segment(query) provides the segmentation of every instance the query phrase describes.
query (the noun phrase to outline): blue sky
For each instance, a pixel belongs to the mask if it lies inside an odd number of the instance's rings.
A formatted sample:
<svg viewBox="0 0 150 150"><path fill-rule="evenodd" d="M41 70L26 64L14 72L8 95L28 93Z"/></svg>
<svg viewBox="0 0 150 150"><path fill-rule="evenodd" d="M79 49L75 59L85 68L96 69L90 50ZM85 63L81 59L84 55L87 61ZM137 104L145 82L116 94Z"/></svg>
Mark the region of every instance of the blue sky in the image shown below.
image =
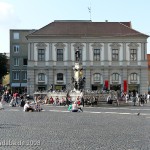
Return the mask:
<svg viewBox="0 0 150 150"><path fill-rule="evenodd" d="M0 52L9 52L9 29L38 29L46 25L55 20L90 20L90 14L87 8L91 6L91 18L93 22L102 22L106 20L113 22L125 22L131 21L132 25L132 28L137 30L150 36L150 13L149 9L150 5L150 0L0 0ZM150 38L148 38L148 44L147 48L149 54L150 52Z"/></svg>

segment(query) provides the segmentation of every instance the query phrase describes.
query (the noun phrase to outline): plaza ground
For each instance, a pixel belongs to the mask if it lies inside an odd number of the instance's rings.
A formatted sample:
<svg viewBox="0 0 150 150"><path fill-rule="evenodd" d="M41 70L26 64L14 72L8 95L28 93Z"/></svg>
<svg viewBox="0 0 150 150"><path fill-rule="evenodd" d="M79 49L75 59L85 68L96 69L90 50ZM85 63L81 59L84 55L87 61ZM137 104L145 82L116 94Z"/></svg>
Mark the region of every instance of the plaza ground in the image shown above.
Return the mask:
<svg viewBox="0 0 150 150"><path fill-rule="evenodd" d="M85 107L83 113L75 113L69 112L65 106L60 106L42 105L44 111L40 112L23 112L23 108L19 107L9 107L8 104L4 104L5 109L0 111L0 150L150 150L150 108L149 104L142 107L137 106L119 107ZM136 114L140 112L139 116Z"/></svg>

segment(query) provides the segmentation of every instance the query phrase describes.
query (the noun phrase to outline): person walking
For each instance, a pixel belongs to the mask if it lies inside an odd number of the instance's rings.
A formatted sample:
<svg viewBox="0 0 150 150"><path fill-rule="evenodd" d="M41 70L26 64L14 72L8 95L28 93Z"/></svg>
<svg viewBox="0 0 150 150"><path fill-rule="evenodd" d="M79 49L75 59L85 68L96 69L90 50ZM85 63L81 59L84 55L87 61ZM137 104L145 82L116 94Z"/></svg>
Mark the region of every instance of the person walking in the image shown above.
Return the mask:
<svg viewBox="0 0 150 150"><path fill-rule="evenodd" d="M4 99L4 93L1 98L0 96L0 110L3 110L4 109L3 105Z"/></svg>

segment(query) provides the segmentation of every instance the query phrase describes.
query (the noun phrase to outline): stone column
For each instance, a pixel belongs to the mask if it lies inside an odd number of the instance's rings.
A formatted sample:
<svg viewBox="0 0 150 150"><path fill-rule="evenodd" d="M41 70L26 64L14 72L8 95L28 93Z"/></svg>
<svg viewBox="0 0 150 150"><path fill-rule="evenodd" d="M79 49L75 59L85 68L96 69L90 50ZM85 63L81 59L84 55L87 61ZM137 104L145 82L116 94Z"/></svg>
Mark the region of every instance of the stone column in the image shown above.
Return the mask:
<svg viewBox="0 0 150 150"><path fill-rule="evenodd" d="M68 43L67 47L68 55L68 60L70 63L71 59L71 43Z"/></svg>
<svg viewBox="0 0 150 150"><path fill-rule="evenodd" d="M30 50L31 54L30 52L31 55L30 56L31 60L35 60L34 53L34 43L31 43L31 49Z"/></svg>
<svg viewBox="0 0 150 150"><path fill-rule="evenodd" d="M28 59L30 62L31 58L31 43L28 43Z"/></svg>
<svg viewBox="0 0 150 150"><path fill-rule="evenodd" d="M49 60L52 61L52 43L49 43Z"/></svg>
<svg viewBox="0 0 150 150"><path fill-rule="evenodd" d="M141 43L141 60L146 60L143 58L145 58L144 54L145 55L144 43Z"/></svg>
<svg viewBox="0 0 150 150"><path fill-rule="evenodd" d="M126 61L126 43L123 43L123 61Z"/></svg>
<svg viewBox="0 0 150 150"><path fill-rule="evenodd" d="M86 43L86 61L89 61L90 60L89 55L90 51L89 53L89 43Z"/></svg>
<svg viewBox="0 0 150 150"><path fill-rule="evenodd" d="M109 65L108 58L108 43L104 43L104 66L108 66Z"/></svg>

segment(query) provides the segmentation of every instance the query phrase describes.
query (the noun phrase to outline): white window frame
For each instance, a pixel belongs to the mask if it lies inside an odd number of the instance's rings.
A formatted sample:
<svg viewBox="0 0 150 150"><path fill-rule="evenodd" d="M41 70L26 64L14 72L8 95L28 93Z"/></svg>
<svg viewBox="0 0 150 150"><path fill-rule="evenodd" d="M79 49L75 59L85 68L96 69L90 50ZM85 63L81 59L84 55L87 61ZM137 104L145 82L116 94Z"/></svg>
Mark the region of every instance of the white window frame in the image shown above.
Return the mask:
<svg viewBox="0 0 150 150"><path fill-rule="evenodd" d="M19 72L13 72L13 80L19 80L20 74Z"/></svg>
<svg viewBox="0 0 150 150"><path fill-rule="evenodd" d="M131 73L130 76L130 80L131 82L135 82L136 81L137 83L138 79L137 73Z"/></svg>
<svg viewBox="0 0 150 150"><path fill-rule="evenodd" d="M112 82L119 82L119 74L117 73L113 73L112 76Z"/></svg>
<svg viewBox="0 0 150 150"><path fill-rule="evenodd" d="M19 45L13 45L13 49L14 53L19 53Z"/></svg>
<svg viewBox="0 0 150 150"><path fill-rule="evenodd" d="M27 72L25 70L23 73L23 80L27 80Z"/></svg>
<svg viewBox="0 0 150 150"><path fill-rule="evenodd" d="M118 61L119 59L119 49L112 49L112 61Z"/></svg>
<svg viewBox="0 0 150 150"><path fill-rule="evenodd" d="M101 80L101 74L99 73L95 73L93 76L93 81L96 82L100 82Z"/></svg>
<svg viewBox="0 0 150 150"><path fill-rule="evenodd" d="M63 73L58 73L57 76L57 81L63 81L64 76ZM59 78L61 77L62 79ZM60 75L61 75L62 76L60 76Z"/></svg>
<svg viewBox="0 0 150 150"><path fill-rule="evenodd" d="M19 58L14 58L14 66L19 66Z"/></svg>
<svg viewBox="0 0 150 150"><path fill-rule="evenodd" d="M101 53L100 49L95 48L93 51L94 62L95 61L100 61L101 59Z"/></svg>
<svg viewBox="0 0 150 150"><path fill-rule="evenodd" d="M43 73L39 73L38 76L38 82L45 82L45 74Z"/></svg>
<svg viewBox="0 0 150 150"><path fill-rule="evenodd" d="M64 57L63 54L64 56L63 52L64 54L63 49L57 49L57 61L63 61L64 58L62 57Z"/></svg>
<svg viewBox="0 0 150 150"><path fill-rule="evenodd" d="M45 61L45 49L38 49L38 61Z"/></svg>
<svg viewBox="0 0 150 150"><path fill-rule="evenodd" d="M137 61L137 49L130 49L130 59L131 61ZM133 51L133 52L132 52ZM131 52L132 52L132 53Z"/></svg>
<svg viewBox="0 0 150 150"><path fill-rule="evenodd" d="M19 32L14 32L13 35L13 39L19 39Z"/></svg>

